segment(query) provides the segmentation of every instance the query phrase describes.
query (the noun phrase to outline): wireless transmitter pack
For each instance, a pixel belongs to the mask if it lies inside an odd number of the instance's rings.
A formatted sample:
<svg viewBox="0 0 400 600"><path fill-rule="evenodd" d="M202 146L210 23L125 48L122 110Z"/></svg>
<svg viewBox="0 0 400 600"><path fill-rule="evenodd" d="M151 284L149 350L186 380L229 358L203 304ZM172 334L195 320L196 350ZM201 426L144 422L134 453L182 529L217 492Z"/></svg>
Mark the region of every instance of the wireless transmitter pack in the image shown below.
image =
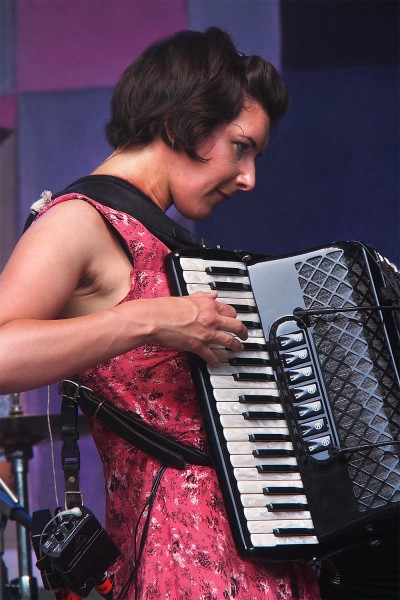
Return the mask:
<svg viewBox="0 0 400 600"><path fill-rule="evenodd" d="M86 597L92 589L104 581L107 570L119 555L119 551L107 533L89 509L83 506L77 510L63 511L61 521L51 527L50 531L46 534L46 525L61 517L56 516L52 520L48 510L34 512L32 520L32 540L35 552L38 559L37 566L41 573L45 588L55 590L66 587L82 597ZM82 516L77 516L79 510Z"/></svg>

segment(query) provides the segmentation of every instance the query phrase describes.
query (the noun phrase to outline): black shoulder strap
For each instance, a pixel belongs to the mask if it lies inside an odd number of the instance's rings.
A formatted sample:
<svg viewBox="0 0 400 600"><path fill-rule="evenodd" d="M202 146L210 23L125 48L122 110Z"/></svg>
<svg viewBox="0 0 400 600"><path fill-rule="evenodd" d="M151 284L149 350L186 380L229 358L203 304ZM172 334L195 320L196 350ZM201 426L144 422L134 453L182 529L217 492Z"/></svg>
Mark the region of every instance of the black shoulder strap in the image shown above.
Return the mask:
<svg viewBox="0 0 400 600"><path fill-rule="evenodd" d="M72 403L78 403L87 415L93 416L109 429L128 442L143 452L155 458L164 464L180 470L185 469L187 464L192 464L204 466L212 466L212 462L207 454L194 447L189 446L173 438L159 433L146 424L139 416L122 411L89 388L80 384L75 378L60 381L59 391L64 401L68 406ZM76 469L72 473L75 477Z"/></svg>
<svg viewBox="0 0 400 600"><path fill-rule="evenodd" d="M137 188L128 182L120 178L106 175L91 175L79 179L70 184L63 190L53 195L53 199L65 194L74 192L82 194L108 207L129 214L140 221L148 230L172 250L187 248L198 248L203 246L214 247L216 246L198 238L194 234L171 219L165 213ZM37 214L30 214L25 229L29 226Z"/></svg>

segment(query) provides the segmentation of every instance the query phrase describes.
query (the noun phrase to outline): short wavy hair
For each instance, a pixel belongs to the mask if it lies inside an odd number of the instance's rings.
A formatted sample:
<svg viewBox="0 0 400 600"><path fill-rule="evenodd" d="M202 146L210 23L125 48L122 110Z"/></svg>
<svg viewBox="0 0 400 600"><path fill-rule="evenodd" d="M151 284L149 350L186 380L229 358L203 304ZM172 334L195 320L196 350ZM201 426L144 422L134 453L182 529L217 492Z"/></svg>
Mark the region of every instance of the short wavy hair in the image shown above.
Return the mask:
<svg viewBox="0 0 400 600"><path fill-rule="evenodd" d="M198 145L218 127L234 120L241 111L248 97L258 102L268 114L272 125L285 114L289 99L288 89L274 66L258 55L246 56L238 52L229 35L217 27L212 27L203 32L187 30L179 32L149 46L123 73L115 88L111 104L111 118L106 127L107 141L115 148L147 144L159 137L176 150L184 150L192 159L203 160L197 152Z"/></svg>

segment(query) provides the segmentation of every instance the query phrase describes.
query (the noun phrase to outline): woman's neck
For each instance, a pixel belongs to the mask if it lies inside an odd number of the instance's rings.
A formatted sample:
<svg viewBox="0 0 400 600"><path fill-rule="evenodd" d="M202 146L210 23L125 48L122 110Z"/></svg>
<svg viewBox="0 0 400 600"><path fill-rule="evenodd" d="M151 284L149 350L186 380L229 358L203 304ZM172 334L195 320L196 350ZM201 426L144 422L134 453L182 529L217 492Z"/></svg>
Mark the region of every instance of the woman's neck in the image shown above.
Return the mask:
<svg viewBox="0 0 400 600"><path fill-rule="evenodd" d="M117 149L97 167L91 174L94 175L108 175L121 178L127 181L139 189L147 196L160 208L165 212L172 204L169 192L168 178L166 175L168 171L166 167L171 151L161 140L155 140L150 144L143 147L138 147L122 149Z"/></svg>

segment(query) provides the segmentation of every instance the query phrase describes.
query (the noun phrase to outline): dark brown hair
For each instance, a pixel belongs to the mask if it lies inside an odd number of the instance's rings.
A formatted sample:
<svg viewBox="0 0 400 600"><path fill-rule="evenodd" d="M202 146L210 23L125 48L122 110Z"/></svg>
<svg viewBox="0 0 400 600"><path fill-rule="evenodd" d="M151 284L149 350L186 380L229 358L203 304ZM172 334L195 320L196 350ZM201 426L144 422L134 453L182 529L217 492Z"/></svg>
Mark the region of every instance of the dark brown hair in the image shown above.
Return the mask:
<svg viewBox="0 0 400 600"><path fill-rule="evenodd" d="M285 84L272 64L258 56L245 56L237 51L229 35L215 26L203 32L182 31L151 45L126 69L116 86L111 105L112 110L111 119L106 128L107 139L114 148L132 145L144 145L159 137L177 150L183 150L194 159L203 160L196 152L197 145L208 136L214 129L235 119L243 108L246 97L251 97L263 107L273 124L284 115L287 108L289 95Z"/></svg>

